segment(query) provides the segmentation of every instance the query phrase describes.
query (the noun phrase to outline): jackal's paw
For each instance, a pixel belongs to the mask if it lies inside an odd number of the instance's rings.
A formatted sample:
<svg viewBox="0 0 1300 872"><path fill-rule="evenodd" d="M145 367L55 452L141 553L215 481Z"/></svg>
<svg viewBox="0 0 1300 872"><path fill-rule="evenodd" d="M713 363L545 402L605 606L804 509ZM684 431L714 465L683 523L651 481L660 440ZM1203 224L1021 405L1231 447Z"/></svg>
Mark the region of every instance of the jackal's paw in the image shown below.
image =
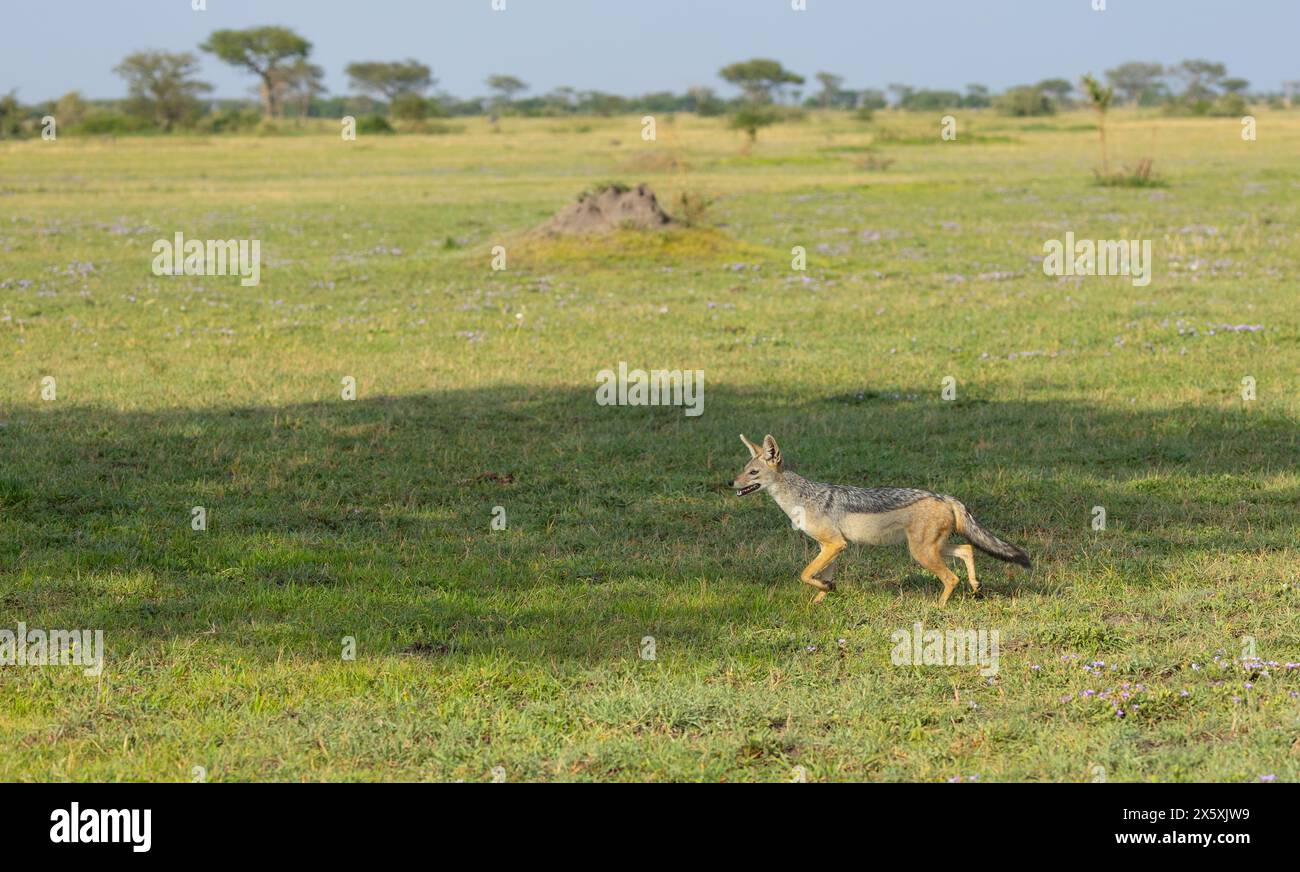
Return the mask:
<svg viewBox="0 0 1300 872"><path fill-rule="evenodd" d="M816 594L812 600L812 603L815 604L822 602L826 596L828 590L821 590Z"/></svg>

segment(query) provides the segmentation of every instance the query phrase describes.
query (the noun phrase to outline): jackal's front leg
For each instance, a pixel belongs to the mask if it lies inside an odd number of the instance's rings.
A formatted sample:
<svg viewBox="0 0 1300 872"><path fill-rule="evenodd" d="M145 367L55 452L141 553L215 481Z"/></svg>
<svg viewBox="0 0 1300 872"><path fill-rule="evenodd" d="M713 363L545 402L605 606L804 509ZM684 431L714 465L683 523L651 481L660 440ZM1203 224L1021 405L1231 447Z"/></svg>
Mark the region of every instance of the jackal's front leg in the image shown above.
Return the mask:
<svg viewBox="0 0 1300 872"><path fill-rule="evenodd" d="M823 600L827 592L833 589L833 583L828 580L825 581L818 577L842 552L846 546L844 541L819 542L821 549L819 553L802 572L800 576L801 581L818 589L817 593L812 602L817 603Z"/></svg>

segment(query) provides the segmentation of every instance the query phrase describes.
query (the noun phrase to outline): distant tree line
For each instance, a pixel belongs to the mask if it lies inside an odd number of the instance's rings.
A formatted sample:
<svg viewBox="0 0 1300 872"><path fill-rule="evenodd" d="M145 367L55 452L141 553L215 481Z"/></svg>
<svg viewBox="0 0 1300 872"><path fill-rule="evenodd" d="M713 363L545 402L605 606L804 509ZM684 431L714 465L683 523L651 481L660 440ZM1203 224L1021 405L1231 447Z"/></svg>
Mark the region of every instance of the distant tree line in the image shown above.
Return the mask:
<svg viewBox="0 0 1300 872"><path fill-rule="evenodd" d="M663 91L634 96L561 87L539 95L528 95L529 85L513 75L495 74L484 80L489 94L464 100L444 92L429 94L437 83L429 66L415 59L351 62L345 69L353 94L327 95L323 70L310 62L312 43L286 27L261 27L213 32L198 49L248 74L254 85L257 101L211 98L212 86L198 78L198 56L191 52L137 51L124 58L112 71L126 82L128 97L120 100L88 100L75 90L57 99L24 107L13 92L0 96L0 138L35 134L44 116L54 116L60 128L92 133L192 130L216 133L272 126L282 119L358 117L362 130L389 131L395 126L420 129L440 119L458 116L545 116L688 112L706 116L729 116L732 125L755 139L760 127L799 116L804 109L849 110L865 121L882 109L930 112L988 108L1013 116L1046 115L1087 103L1077 82L1059 77L1014 87L995 95L985 85L971 84L961 91L916 88L892 82L883 89L846 87L844 77L824 70L815 74L816 87L805 88L808 80L771 59L757 58L728 65L719 71L720 79L739 90L738 96L724 97L702 84L681 93ZM1223 63L1188 59L1169 68L1158 63L1130 62L1104 72L1118 104L1163 108L1169 113L1197 115L1244 115L1250 82L1229 75ZM1294 104L1300 82L1288 82L1285 93L1254 93L1253 98L1277 107Z"/></svg>

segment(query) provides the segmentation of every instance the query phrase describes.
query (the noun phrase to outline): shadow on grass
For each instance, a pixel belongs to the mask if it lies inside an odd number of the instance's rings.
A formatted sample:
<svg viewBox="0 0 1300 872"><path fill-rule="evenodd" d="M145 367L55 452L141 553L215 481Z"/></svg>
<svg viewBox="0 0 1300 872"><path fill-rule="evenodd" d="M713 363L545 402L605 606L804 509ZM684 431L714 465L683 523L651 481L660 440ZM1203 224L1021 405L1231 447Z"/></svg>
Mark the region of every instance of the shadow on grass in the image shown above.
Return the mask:
<svg viewBox="0 0 1300 872"><path fill-rule="evenodd" d="M1128 411L1064 401L943 403L870 393L798 398L710 385L703 417L687 418L679 408L599 407L591 390L510 386L282 407L119 412L83 407L17 407L0 413L0 447L8 461L0 478L0 626L103 627L128 651L149 642L210 636L244 656L274 658L283 652L336 661L342 636L351 635L371 653L599 659L619 653L649 625L704 644L724 625L770 627L808 592L794 580L808 547L766 498L737 500L725 486L747 457L736 436L774 434L801 473L820 481L918 486L955 494L989 527L1035 555L1036 573L990 574L992 595L1052 593L1063 582L1039 580L1085 553L1151 570L1201 552L1259 551L1294 541L1296 489L1269 485L1272 474L1289 470L1299 447L1297 421L1231 409L1197 408ZM849 556L838 577L928 602L939 589L899 552L875 548L867 559ZM1090 529L1091 511L1100 504L1109 514L1105 540ZM195 506L206 510L207 531L191 529ZM854 570L856 558L889 575Z"/></svg>

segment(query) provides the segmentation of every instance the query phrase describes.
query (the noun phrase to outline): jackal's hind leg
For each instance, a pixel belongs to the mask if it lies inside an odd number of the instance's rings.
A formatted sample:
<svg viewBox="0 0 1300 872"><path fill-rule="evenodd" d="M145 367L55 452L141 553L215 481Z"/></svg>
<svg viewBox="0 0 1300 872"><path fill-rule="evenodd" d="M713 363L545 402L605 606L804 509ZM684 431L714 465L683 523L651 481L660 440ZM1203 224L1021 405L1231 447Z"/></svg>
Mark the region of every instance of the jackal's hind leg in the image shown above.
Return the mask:
<svg viewBox="0 0 1300 872"><path fill-rule="evenodd" d="M974 550L970 544L963 544L957 545L947 544L941 547L941 552L946 561L958 556L966 565L968 582L973 593L979 593L980 585L976 577Z"/></svg>
<svg viewBox="0 0 1300 872"><path fill-rule="evenodd" d="M939 598L939 606L944 606L959 583L959 579L946 563L943 556L942 546L932 539L927 540L909 534L908 540L909 550L914 559L921 565L936 575L945 586Z"/></svg>

